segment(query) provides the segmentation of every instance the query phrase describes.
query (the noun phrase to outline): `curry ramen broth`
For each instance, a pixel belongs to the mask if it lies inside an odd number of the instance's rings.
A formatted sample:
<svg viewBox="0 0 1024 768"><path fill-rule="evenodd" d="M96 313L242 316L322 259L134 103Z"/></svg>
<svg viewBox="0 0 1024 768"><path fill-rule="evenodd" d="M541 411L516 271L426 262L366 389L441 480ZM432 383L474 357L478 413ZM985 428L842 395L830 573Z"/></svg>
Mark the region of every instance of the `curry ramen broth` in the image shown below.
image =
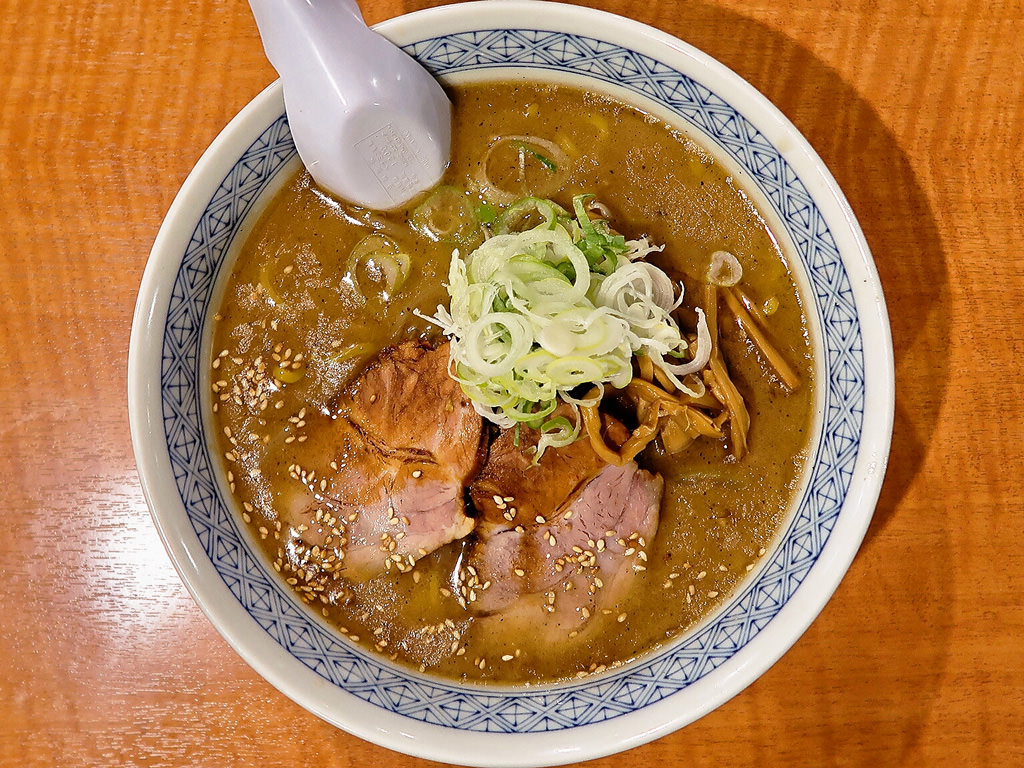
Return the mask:
<svg viewBox="0 0 1024 768"><path fill-rule="evenodd" d="M215 417L226 476L244 517L272 564L305 601L349 638L390 658L446 677L521 683L560 679L619 665L687 630L726 600L772 543L800 481L812 415L812 351L801 301L783 255L751 201L712 157L682 134L632 107L566 87L517 82L472 84L454 89L453 161L442 183L470 192L474 208L486 200L479 194L481 177L516 194L550 197L568 208L573 195L590 191L608 208L612 225L628 237L645 235L666 248L649 259L686 284L689 308L713 251L728 250L742 262L744 291L768 312L773 342L799 374L801 386L787 394L728 312L720 309L721 344L730 372L750 411L749 451L740 461L731 457L729 440L703 439L671 457L653 443L637 462L665 477L658 536L648 546L646 570L637 572L626 597L591 618L585 631L554 644L541 633L511 631L500 619L472 619L452 595L452 578L465 544L454 542L418 561L412 570L358 582L304 569L295 552L304 532L282 526L275 508L292 483L295 463L328 449L332 404L343 389L385 347L407 338L438 338L438 330L413 314L414 307L428 314L448 300L444 287L453 245L419 235L407 223L413 209L377 213L339 203L318 190L303 170L271 201L237 259L214 329L212 372ZM354 246L372 232L387 234L412 260L407 280L390 290L387 277L349 261ZM542 152L504 159L489 149L497 136L525 136L558 149L559 168ZM499 213L502 200L486 199Z"/></svg>

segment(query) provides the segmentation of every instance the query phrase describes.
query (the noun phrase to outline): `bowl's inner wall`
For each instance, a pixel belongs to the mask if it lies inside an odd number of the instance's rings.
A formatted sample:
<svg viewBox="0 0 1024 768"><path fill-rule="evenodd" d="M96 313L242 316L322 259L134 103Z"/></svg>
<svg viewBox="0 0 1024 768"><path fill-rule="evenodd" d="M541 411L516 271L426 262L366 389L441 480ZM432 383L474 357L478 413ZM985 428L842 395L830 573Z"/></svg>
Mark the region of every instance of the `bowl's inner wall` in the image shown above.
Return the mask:
<svg viewBox="0 0 1024 768"><path fill-rule="evenodd" d="M684 639L632 665L601 676L572 683L517 690L474 688L433 680L393 666L341 640L305 611L248 545L223 494L205 434L203 338L218 276L256 200L296 152L283 114L242 155L211 198L183 255L172 293L163 338L161 390L167 450L181 497L199 546L243 608L286 652L333 685L371 704L419 721L466 730L514 733L554 731L605 721L662 700L707 676L752 641L780 611L821 554L846 498L859 448L865 393L861 329L848 276L827 223L802 182L780 153L736 108L694 79L649 56L590 37L559 32L495 29L442 36L410 44L406 50L439 76L504 67L566 72L633 91L665 107L706 136L743 168L780 217L811 287L808 311L816 313L819 333L818 384L826 396L807 485L779 545L762 568L709 623Z"/></svg>

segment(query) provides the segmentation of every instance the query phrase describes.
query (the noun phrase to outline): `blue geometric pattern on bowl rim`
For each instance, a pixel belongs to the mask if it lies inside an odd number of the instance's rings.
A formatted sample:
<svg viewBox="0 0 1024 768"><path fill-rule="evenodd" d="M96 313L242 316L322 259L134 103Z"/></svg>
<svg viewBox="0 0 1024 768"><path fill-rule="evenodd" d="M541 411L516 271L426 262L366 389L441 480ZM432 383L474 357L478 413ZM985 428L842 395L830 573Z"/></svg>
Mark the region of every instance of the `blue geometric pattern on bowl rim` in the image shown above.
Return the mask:
<svg viewBox="0 0 1024 768"><path fill-rule="evenodd" d="M650 56L586 36L558 32L493 29L443 36L411 44L405 49L439 75L491 67L520 66L571 72L627 88L664 105L714 141L750 174L782 219L810 280L825 354L819 381L829 389L810 481L781 543L755 580L738 593L711 623L685 639L619 670L551 689L493 690L444 683L394 667L326 630L306 613L286 587L249 548L219 488L202 425L200 349L212 292L232 240L262 190L295 153L285 116L278 118L241 157L210 200L181 261L169 305L163 340L161 390L166 444L178 488L193 529L223 581L256 622L286 650L313 671L361 700L416 720L464 730L517 733L553 731L606 721L662 700L707 675L740 650L768 624L797 589L820 554L837 519L850 482L860 440L865 395L862 338L850 283L832 235L806 188L774 146L732 106L702 84Z"/></svg>

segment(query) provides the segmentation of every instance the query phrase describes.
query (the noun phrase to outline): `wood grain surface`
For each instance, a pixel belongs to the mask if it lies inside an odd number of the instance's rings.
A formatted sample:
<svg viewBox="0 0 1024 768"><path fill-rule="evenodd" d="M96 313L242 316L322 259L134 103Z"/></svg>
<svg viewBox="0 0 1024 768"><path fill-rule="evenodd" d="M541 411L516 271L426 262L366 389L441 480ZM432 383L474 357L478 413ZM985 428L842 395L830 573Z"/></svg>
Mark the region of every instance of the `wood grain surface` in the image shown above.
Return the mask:
<svg viewBox="0 0 1024 768"><path fill-rule="evenodd" d="M862 549L831 603L791 651L751 687L698 723L599 765L832 766L1024 766L1024 380L1024 194L1024 7L1019 1L931 0L595 0L595 5L655 25L696 45L731 67L774 101L808 138L839 180L866 232L889 302L896 356L897 406L892 457L877 512ZM236 112L274 78L245 2L154 0L48 3L2 0L0 18L0 685L0 763L4 766L401 766L426 765L353 738L300 709L250 670L203 617L175 574L151 523L135 471L126 410L126 363L131 316L148 251L175 192L205 147ZM428 0L362 0L370 23L431 4Z"/></svg>

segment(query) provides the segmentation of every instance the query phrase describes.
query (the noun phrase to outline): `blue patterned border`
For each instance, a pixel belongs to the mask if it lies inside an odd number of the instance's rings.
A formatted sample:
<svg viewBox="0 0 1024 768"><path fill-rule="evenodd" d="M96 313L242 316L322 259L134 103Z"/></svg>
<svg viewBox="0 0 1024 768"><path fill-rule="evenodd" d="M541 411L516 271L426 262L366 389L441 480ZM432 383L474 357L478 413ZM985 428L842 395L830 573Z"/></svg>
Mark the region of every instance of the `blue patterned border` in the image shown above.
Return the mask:
<svg viewBox="0 0 1024 768"><path fill-rule="evenodd" d="M211 199L184 253L172 293L163 339L161 391L168 454L187 515L207 555L235 597L274 640L314 672L361 700L416 720L462 730L513 733L548 732L606 721L665 699L706 676L751 641L781 610L818 558L837 519L849 486L861 436L865 391L862 338L850 283L831 233L805 186L780 154L740 112L698 82L649 56L589 37L554 32L496 29L439 37L411 44L406 50L439 75L498 67L518 66L575 73L632 90L668 108L713 140L749 173L781 217L811 282L825 353L819 380L827 389L826 409L809 487L780 545L755 581L734 598L716 620L682 642L612 674L558 687L496 692L444 683L392 668L371 655L344 642L312 620L249 547L219 489L202 424L200 348L213 288L230 246L255 201L295 151L284 116L275 121L242 156Z"/></svg>

